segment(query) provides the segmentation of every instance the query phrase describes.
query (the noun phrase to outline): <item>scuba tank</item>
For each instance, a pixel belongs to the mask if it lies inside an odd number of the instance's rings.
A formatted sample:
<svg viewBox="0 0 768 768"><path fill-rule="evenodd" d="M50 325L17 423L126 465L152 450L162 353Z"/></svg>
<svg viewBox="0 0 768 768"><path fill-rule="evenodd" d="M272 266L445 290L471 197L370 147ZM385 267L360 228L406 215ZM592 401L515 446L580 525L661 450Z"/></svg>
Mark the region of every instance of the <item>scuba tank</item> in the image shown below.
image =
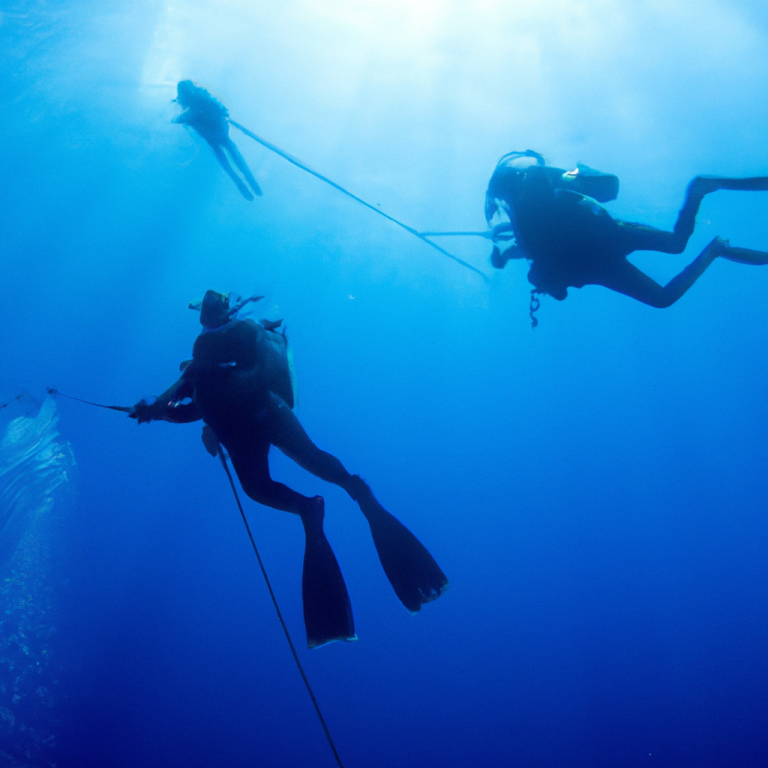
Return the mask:
<svg viewBox="0 0 768 768"><path fill-rule="evenodd" d="M238 312L248 304L262 300L264 296L237 297L234 306L230 306L230 294L223 294L209 289L203 299L191 302L188 308L200 311L200 322L205 328L195 343L193 360L203 365L224 366L237 366L238 370L257 372L262 386L279 396L293 409L295 401L295 392L292 359L285 333L278 331L283 322L263 319L258 323L252 322L251 331L236 323Z"/></svg>
<svg viewBox="0 0 768 768"><path fill-rule="evenodd" d="M292 351L289 346L286 334L277 331L283 320L277 321L261 320L260 324L264 329L264 340L261 344L263 356L262 363L267 371L268 389L281 397L293 409L296 401L295 377Z"/></svg>
<svg viewBox="0 0 768 768"><path fill-rule="evenodd" d="M573 185L574 190L601 203L609 202L617 198L619 190L619 180L617 176L601 172L578 162L575 170L564 173L563 177L569 181L569 185Z"/></svg>

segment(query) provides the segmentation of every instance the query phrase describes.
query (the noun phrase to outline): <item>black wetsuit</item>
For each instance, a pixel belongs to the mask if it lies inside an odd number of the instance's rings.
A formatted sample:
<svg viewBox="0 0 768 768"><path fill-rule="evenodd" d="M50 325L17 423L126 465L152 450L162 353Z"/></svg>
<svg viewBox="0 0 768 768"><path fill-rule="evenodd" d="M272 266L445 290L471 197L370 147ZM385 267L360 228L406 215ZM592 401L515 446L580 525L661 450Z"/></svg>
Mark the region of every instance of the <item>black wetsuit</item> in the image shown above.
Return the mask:
<svg viewBox="0 0 768 768"><path fill-rule="evenodd" d="M185 111L174 120L174 122L191 125L209 144L224 144L228 140L229 132L228 118L229 113L226 107L203 88L196 87L194 94L189 100L189 105Z"/></svg>
<svg viewBox="0 0 768 768"><path fill-rule="evenodd" d="M153 417L174 422L186 422L201 419L210 426L228 452L245 491L254 500L277 509L299 513L307 499L286 486L271 480L268 461L269 448L273 444L308 471L349 491L354 488L355 481L338 459L314 445L292 411L294 403L290 370L287 362L285 337L249 319L232 321L219 328L202 331L195 342L192 360L177 383L159 398Z"/></svg>
<svg viewBox="0 0 768 768"><path fill-rule="evenodd" d="M532 261L528 277L536 292L548 294L559 300L567 298L567 288L595 284L615 288L615 278L626 270L626 257L636 250L650 250L668 253L682 253L693 231L696 217L703 195L689 192L673 231L669 232L644 225L614 219L599 203L615 199L618 193L618 178L606 174L569 172L540 164L518 171L500 164L490 180L486 200L486 214L489 221L500 206L509 216L519 255Z"/></svg>
<svg viewBox="0 0 768 768"><path fill-rule="evenodd" d="M514 215L513 224L518 247L533 261L529 274L529 280L539 291L548 293L558 299L565 299L567 286L581 287L588 282L596 262L622 255L618 246L618 226L607 211L594 200L562 186L563 170L549 167L534 166L525 171L522 182L515 187L510 199L505 197Z"/></svg>
<svg viewBox="0 0 768 768"><path fill-rule="evenodd" d="M180 423L203 419L228 452L244 490L255 502L300 515L305 531L305 549L302 588L308 644L311 648L337 639L353 639L355 635L351 606L341 571L323 531L324 506L322 497L306 497L270 477L268 454L272 444L315 476L343 487L358 504L370 526L375 546L386 574L401 602L414 613L421 605L437 598L448 587L448 579L418 539L399 521L379 504L368 485L358 476L350 474L336 457L316 447L292 412L293 394L285 337L251 320L232 320L215 329L205 329L195 341L192 358L179 380L152 404L141 400L130 414L141 423L157 419Z"/></svg>
<svg viewBox="0 0 768 768"><path fill-rule="evenodd" d="M245 199L252 200L253 196L231 166L224 152L226 150L256 195L262 195L261 189L237 147L229 135L229 113L226 107L209 93L206 89L190 85L184 92L183 101L179 100L185 107L185 111L175 118L173 122L190 126L210 145L223 169L231 178Z"/></svg>

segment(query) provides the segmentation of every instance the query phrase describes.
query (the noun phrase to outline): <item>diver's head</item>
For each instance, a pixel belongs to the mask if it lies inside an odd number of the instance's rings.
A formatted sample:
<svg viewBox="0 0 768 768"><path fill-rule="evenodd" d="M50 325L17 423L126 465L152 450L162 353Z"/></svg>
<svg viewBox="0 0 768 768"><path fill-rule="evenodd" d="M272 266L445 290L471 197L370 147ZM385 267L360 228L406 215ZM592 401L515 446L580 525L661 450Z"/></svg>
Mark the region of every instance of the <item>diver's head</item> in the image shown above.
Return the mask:
<svg viewBox="0 0 768 768"><path fill-rule="evenodd" d="M512 196L518 191L528 169L533 166L543 166L547 163L541 154L529 149L524 151L513 151L503 156L498 162L490 181L486 194L485 212L486 220L490 223L498 211L499 207L499 200L509 201Z"/></svg>
<svg viewBox="0 0 768 768"><path fill-rule="evenodd" d="M177 95L176 102L180 104L183 107L188 107L191 102L195 92L196 87L191 80L182 80L177 85Z"/></svg>
<svg viewBox="0 0 768 768"><path fill-rule="evenodd" d="M546 163L545 158L539 153L533 150L529 149L524 151L517 151L509 152L500 159L496 168L502 167L509 168L520 171L524 170L534 165L544 166Z"/></svg>
<svg viewBox="0 0 768 768"><path fill-rule="evenodd" d="M229 321L230 317L229 296L212 290L208 290L205 295L200 305L200 324L209 328L217 328L225 324Z"/></svg>
<svg viewBox="0 0 768 768"><path fill-rule="evenodd" d="M253 296L243 299L237 295L234 306L230 307L230 294L222 294L209 289L202 300L193 301L188 305L189 309L200 311L200 322L204 327L213 329L221 327L237 316L238 312L248 304L262 300L263 296Z"/></svg>

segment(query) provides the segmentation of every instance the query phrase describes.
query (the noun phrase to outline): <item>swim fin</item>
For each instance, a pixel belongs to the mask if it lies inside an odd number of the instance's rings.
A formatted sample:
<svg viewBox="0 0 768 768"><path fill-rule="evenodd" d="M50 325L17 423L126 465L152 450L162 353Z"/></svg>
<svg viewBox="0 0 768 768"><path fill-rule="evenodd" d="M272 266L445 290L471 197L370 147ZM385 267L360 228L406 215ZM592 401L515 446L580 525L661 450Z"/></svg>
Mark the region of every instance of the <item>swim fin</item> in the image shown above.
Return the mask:
<svg viewBox="0 0 768 768"><path fill-rule="evenodd" d="M339 565L323 530L324 501L320 495L311 500L311 506L301 517L305 532L305 548L302 581L303 608L308 647L312 649L337 640L356 640L351 604L345 583Z"/></svg>
<svg viewBox="0 0 768 768"><path fill-rule="evenodd" d="M727 245L720 254L720 257L730 261L750 265L764 265L768 264L768 252Z"/></svg>
<svg viewBox="0 0 768 768"><path fill-rule="evenodd" d="M418 612L423 604L437 599L449 586L449 581L429 552L410 530L381 506L366 483L355 475L354 497L369 524L375 546L385 573L399 599L412 614Z"/></svg>

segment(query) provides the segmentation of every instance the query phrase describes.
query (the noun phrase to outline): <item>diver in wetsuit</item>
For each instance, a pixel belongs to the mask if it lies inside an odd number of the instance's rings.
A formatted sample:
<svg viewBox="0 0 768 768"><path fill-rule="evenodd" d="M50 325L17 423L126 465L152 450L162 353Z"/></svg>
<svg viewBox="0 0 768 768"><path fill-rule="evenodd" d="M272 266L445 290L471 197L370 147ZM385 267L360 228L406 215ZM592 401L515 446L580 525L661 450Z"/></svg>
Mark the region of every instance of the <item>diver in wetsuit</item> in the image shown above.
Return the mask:
<svg viewBox="0 0 768 768"><path fill-rule="evenodd" d="M262 191L234 142L229 136L228 110L204 88L194 85L190 79L178 82L176 102L186 110L174 119L174 123L188 125L209 143L223 169L231 178L244 198L250 201L254 199L250 191L233 169L224 151L226 149L237 167L241 172L255 194L261 197Z"/></svg>
<svg viewBox="0 0 768 768"><path fill-rule="evenodd" d="M536 293L546 293L558 300L566 299L568 288L591 284L604 286L654 307L668 307L680 298L718 256L741 263L757 265L768 264L768 252L735 247L717 237L685 268L666 285L661 286L626 259L633 251L644 250L675 254L682 253L694 229L696 216L704 196L718 190L768 191L768 177L734 178L698 176L688 185L685 201L672 232L614 219L600 204L617 198L619 181L616 176L601 173L580 164L572 171L547 166L541 154L529 150L507 154L501 158L490 180L486 196L485 215L489 225L501 211L510 219L494 227L492 234L494 245L491 257L493 266L500 269L511 259L525 258L532 262L528 277L532 286L532 310ZM512 243L504 252L499 246Z"/></svg>
<svg viewBox="0 0 768 768"><path fill-rule="evenodd" d="M449 582L428 551L404 525L380 505L360 476L350 474L337 458L315 446L293 413L293 391L284 335L275 331L279 323L236 319L236 312L254 296L230 309L228 296L209 290L199 307L203 330L194 343L192 360L184 368L180 379L152 403L141 400L129 415L140 423L156 420L183 423L202 419L228 452L245 493L260 504L300 515L305 531L305 551L302 584L305 623L309 648L337 640L356 639L349 597L338 563L323 531L324 502L321 496L309 498L270 478L268 452L272 444L311 473L346 490L357 503L368 522L382 566L399 599L412 612L443 594Z"/></svg>

